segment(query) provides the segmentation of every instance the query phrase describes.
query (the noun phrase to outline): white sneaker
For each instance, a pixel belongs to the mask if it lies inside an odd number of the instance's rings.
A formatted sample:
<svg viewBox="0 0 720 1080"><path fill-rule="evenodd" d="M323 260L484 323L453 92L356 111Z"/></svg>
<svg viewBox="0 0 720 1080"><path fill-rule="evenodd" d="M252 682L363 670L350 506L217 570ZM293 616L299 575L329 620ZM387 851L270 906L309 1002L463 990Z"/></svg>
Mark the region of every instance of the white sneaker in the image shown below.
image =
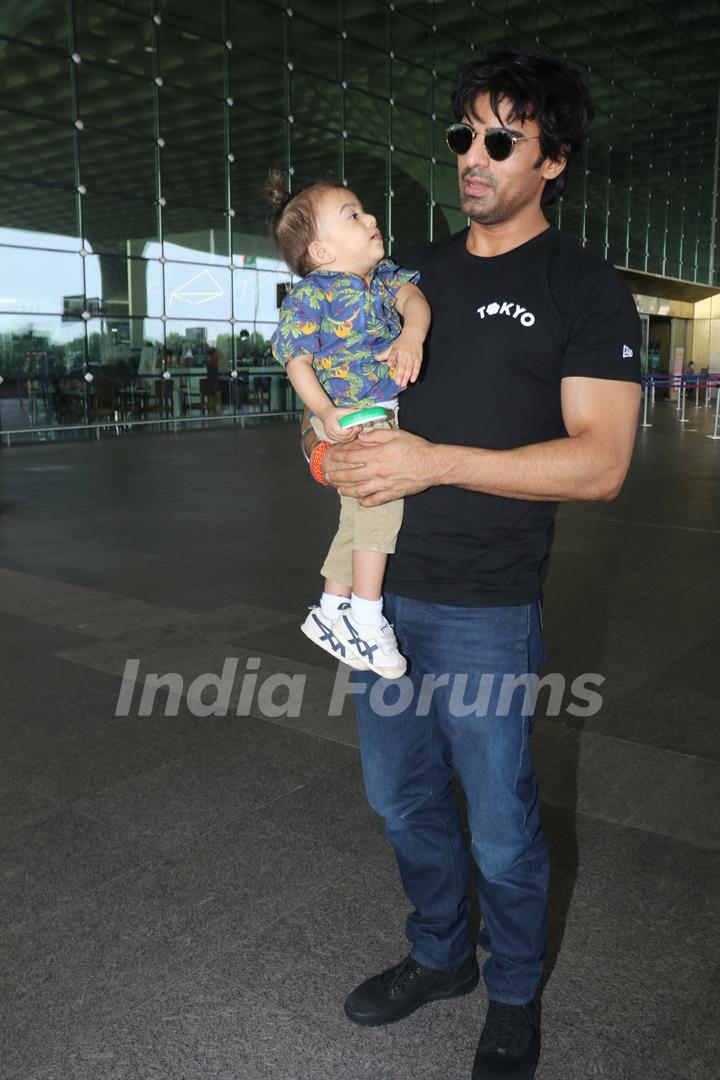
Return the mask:
<svg viewBox="0 0 720 1080"><path fill-rule="evenodd" d="M337 637L334 626L333 621L326 616L319 605L314 605L309 608L308 614L300 628L307 637L321 648L339 660L348 663L346 655L347 651L346 646ZM349 608L349 604L345 604L340 610L345 607ZM353 663L353 667L360 666Z"/></svg>
<svg viewBox="0 0 720 1080"><path fill-rule="evenodd" d="M384 619L382 626L359 624L351 615L350 606L340 608L338 616L332 626L334 637L345 649L344 662L355 669L367 669L385 678L392 679L399 678L405 674L407 667L406 661L399 651L397 642L392 626Z"/></svg>

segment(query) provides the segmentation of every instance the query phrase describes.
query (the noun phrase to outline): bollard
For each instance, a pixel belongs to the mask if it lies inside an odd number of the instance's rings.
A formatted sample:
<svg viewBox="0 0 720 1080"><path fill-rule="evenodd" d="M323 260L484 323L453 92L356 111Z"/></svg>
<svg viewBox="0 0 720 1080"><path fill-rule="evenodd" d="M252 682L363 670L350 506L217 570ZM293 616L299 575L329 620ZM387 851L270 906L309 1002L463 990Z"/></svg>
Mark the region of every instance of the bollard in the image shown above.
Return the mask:
<svg viewBox="0 0 720 1080"><path fill-rule="evenodd" d="M644 392L643 397L644 403L642 407L642 422L640 425L641 428L652 428L652 424L648 422L648 399L650 386L648 382L646 382L646 392Z"/></svg>
<svg viewBox="0 0 720 1080"><path fill-rule="evenodd" d="M720 413L720 385L716 385L716 397L713 434L708 436L707 437L713 440L720 440L720 435L718 432Z"/></svg>
<svg viewBox="0 0 720 1080"><path fill-rule="evenodd" d="M686 401L686 390L682 376L680 379L679 402L681 401L681 414L678 418L680 423L686 423L690 421L685 417Z"/></svg>

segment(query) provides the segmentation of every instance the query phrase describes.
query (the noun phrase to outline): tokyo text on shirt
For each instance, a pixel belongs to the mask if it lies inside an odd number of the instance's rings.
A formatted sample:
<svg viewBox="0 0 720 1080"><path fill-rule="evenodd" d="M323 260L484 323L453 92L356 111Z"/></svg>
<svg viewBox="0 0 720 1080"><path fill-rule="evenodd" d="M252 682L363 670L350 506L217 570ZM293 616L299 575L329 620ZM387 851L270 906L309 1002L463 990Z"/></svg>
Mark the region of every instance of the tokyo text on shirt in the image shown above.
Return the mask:
<svg viewBox="0 0 720 1080"><path fill-rule="evenodd" d="M273 356L283 365L296 356L309 353L313 355L313 369L324 391L337 407L363 407L396 397L399 389L386 362L374 358L386 349L401 331L401 320L396 308L397 293L403 285L418 282L418 272L402 269L389 259L382 259L370 273L367 286L362 276L346 272L321 269L313 271L299 282L283 300L278 327L271 340Z"/></svg>

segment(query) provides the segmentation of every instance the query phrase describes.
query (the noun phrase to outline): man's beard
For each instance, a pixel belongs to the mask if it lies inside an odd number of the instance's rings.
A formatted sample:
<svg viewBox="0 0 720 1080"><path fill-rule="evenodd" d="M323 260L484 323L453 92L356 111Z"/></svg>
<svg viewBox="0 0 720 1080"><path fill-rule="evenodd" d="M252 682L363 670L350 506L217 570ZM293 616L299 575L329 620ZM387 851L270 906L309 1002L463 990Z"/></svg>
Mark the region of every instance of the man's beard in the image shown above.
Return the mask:
<svg viewBox="0 0 720 1080"><path fill-rule="evenodd" d="M460 195L460 209L473 221L479 224L490 225L498 224L508 220L522 204L520 200L511 201L501 198L495 199L492 204L486 207L482 207L482 200Z"/></svg>

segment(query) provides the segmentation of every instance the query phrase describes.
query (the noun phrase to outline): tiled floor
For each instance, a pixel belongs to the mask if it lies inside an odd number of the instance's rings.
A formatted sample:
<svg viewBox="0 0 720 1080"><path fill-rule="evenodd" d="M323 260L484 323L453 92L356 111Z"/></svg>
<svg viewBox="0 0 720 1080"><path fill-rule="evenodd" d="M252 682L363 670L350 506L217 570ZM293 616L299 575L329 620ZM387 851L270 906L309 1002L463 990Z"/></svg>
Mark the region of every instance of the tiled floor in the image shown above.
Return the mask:
<svg viewBox="0 0 720 1080"><path fill-rule="evenodd" d="M338 696L333 663L298 633L298 619L316 591L319 557L335 521L335 497L309 483L297 455L295 428L281 423L259 428L4 449L0 452L0 1003L0 1075L11 1080L467 1080L484 1009L484 993L427 1008L399 1026L367 1031L347 1023L342 999L362 977L404 956L406 904L381 825L364 798L351 705ZM653 429L641 431L630 480L617 503L562 507L546 604L548 668L569 678L591 670L605 676L601 712L583 721L566 711L538 722L533 745L554 869L541 1080L709 1080L719 1075L720 1035L716 1014L720 965L720 747L717 642L719 632L720 446L704 438L709 418L702 409L682 431L670 406L657 404ZM173 716L135 691L118 716L122 675L133 659L140 676L174 673L184 693ZM228 717L202 715L202 687L190 682L234 657L237 662ZM267 716L257 691L272 676L294 679L272 699L296 695L298 715Z"/></svg>

